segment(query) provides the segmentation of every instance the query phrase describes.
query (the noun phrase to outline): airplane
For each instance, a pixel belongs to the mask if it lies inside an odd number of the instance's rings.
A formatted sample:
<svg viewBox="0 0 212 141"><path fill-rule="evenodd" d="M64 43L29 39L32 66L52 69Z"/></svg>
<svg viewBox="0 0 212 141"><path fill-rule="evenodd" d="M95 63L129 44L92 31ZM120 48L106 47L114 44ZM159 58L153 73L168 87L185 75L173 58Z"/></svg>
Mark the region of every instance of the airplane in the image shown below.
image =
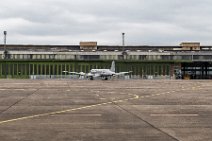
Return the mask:
<svg viewBox="0 0 212 141"><path fill-rule="evenodd" d="M94 80L94 78L96 78L100 77L104 80L108 80L108 78L109 78L122 75L128 74L132 73L132 71L126 72L122 72L116 73L115 70L115 61L112 61L111 68L109 69L91 69L89 73L79 72L69 72L67 73L78 75L81 77L84 76L82 77L86 77L90 79L90 80ZM68 71L64 71L62 72L66 72Z"/></svg>

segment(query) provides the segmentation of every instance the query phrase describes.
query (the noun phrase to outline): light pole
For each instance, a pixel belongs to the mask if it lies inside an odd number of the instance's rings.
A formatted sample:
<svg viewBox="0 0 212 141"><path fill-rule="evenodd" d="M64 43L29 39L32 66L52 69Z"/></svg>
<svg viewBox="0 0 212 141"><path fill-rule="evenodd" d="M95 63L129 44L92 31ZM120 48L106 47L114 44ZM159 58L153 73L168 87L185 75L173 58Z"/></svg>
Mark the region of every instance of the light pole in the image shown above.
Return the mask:
<svg viewBox="0 0 212 141"><path fill-rule="evenodd" d="M125 33L122 33L122 49L124 52L125 40Z"/></svg>
<svg viewBox="0 0 212 141"><path fill-rule="evenodd" d="M4 59L8 58L7 57L6 45L6 41L7 31L2 32L4 33Z"/></svg>

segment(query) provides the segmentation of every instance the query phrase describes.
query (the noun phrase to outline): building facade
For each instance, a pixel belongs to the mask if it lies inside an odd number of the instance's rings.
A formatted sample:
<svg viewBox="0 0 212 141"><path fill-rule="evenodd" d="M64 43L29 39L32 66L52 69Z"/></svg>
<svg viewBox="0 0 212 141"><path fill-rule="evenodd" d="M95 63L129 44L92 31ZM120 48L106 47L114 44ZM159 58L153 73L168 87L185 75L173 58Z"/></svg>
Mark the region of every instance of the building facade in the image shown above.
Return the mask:
<svg viewBox="0 0 212 141"><path fill-rule="evenodd" d="M179 46L97 46L97 42L88 42L86 43L80 43L80 45L71 46L43 45L7 45L5 50L3 45L0 45L0 78L41 78L59 78L72 77L68 74L65 74L64 71L77 72L89 72L90 69L95 68L109 68L112 60L116 60L116 71L133 71L132 76L134 78L164 78L203 79L212 79L212 46L200 46L200 43L183 43Z"/></svg>

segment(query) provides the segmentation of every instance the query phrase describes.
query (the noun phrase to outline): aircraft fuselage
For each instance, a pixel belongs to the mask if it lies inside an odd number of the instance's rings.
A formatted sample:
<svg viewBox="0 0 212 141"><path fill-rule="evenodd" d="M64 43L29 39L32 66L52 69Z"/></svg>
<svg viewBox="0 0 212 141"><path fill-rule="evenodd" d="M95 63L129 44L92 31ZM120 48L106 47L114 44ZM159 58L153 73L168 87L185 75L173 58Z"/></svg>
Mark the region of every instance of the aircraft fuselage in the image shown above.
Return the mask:
<svg viewBox="0 0 212 141"><path fill-rule="evenodd" d="M115 72L114 72L109 69L93 69L90 71L91 72L87 74L87 78L88 77L92 80L97 77L101 77L103 79L107 80L109 76L110 77L115 75Z"/></svg>

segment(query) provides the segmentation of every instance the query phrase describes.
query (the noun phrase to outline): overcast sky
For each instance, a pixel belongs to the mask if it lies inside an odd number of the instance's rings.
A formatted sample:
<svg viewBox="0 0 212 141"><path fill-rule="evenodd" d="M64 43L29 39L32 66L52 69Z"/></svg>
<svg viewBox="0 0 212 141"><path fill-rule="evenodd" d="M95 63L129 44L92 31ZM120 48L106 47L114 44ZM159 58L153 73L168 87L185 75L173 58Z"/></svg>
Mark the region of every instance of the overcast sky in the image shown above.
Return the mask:
<svg viewBox="0 0 212 141"><path fill-rule="evenodd" d="M212 0L1 0L0 9L0 25L2 41L3 44L3 32L5 29L8 33L7 40L7 44L61 44L70 45L74 44L78 45L80 41L96 41L101 45L121 45L121 34L122 32L126 33L126 45L179 45L180 42L187 41L199 41L203 45L212 45Z"/></svg>

